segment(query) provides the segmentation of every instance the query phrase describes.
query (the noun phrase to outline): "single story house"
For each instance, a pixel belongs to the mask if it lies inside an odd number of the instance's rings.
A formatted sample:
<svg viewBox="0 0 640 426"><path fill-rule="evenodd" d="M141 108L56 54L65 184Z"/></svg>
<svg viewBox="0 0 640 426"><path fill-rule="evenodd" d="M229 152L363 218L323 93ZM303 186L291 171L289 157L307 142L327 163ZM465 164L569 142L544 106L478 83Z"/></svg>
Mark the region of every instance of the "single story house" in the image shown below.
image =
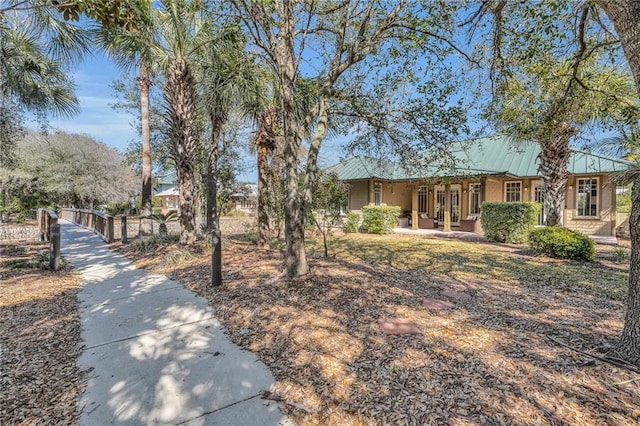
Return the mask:
<svg viewBox="0 0 640 426"><path fill-rule="evenodd" d="M253 183L240 183L235 185L233 189L234 191L230 196L231 204L234 211L242 211L249 214L253 213L257 210L258 192L258 185Z"/></svg>
<svg viewBox="0 0 640 426"><path fill-rule="evenodd" d="M399 221L401 226L410 226L414 229L423 228L442 228L445 232L456 226L459 230L479 232L480 207L483 201L511 202L524 201L542 202L542 180L538 173L538 157L540 149L537 143L515 144L506 136L494 136L453 144L452 149L455 167L449 168L439 168L433 164L423 167L410 168L397 163L361 156L351 158L329 168L338 175L339 179L349 184L349 210L356 211L369 204L383 204L400 206L405 213L405 218ZM627 170L629 162L588 152L573 150L568 166L569 174L566 192L565 207L562 218L563 226L590 235L616 235L616 188L611 179L611 173ZM544 211L538 219L540 225L544 223Z"/></svg>
<svg viewBox="0 0 640 426"><path fill-rule="evenodd" d="M171 211L177 211L179 206L179 193L177 187L172 187L156 194L154 196L162 199L162 205L160 211L161 214L166 214Z"/></svg>

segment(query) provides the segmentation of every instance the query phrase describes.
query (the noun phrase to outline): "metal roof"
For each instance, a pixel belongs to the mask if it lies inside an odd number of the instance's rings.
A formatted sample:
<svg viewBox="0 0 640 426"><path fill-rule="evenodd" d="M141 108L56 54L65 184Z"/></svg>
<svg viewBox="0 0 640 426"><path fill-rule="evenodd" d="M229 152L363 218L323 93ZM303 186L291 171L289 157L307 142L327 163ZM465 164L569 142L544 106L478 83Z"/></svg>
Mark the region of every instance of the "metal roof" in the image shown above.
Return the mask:
<svg viewBox="0 0 640 426"><path fill-rule="evenodd" d="M455 160L455 168L444 168L436 161L418 169L409 169L396 162L364 156L357 156L339 163L327 169L336 173L341 180L353 180L373 178L384 180L400 180L421 179L437 177L455 177L485 175L502 175L516 177L538 177L538 157L540 150L538 143L514 143L506 136L501 135L454 143L450 147ZM572 174L597 174L617 172L628 169L630 162L582 151L572 150L567 170Z"/></svg>

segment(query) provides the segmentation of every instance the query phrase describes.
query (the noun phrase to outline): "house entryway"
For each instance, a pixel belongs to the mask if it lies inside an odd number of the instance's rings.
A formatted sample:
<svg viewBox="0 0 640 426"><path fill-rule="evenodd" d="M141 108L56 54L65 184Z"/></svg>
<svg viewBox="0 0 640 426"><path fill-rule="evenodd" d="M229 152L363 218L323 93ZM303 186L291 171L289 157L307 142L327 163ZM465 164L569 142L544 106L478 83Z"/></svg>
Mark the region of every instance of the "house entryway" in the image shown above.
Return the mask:
<svg viewBox="0 0 640 426"><path fill-rule="evenodd" d="M452 226L460 226L460 216L461 184L452 184L450 187L451 223ZM446 192L444 186L435 186L434 191L434 195L435 217L437 222L437 226L442 226L444 223Z"/></svg>

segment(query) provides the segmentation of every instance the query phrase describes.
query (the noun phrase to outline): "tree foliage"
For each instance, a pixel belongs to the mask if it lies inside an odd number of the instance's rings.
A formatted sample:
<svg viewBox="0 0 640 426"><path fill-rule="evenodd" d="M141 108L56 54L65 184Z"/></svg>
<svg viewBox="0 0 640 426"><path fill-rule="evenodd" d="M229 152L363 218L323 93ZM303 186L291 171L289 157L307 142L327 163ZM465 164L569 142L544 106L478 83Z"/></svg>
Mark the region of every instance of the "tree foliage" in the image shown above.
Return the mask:
<svg viewBox="0 0 640 426"><path fill-rule="evenodd" d="M28 132L24 137L18 140L16 148L17 158L15 166L12 170L0 169L0 184L5 195L5 205L13 205L11 213L24 212L42 206L62 206L84 208L94 208L106 203L127 201L135 190L135 180L132 170L124 164L123 158L120 152L86 136L58 132L50 135Z"/></svg>

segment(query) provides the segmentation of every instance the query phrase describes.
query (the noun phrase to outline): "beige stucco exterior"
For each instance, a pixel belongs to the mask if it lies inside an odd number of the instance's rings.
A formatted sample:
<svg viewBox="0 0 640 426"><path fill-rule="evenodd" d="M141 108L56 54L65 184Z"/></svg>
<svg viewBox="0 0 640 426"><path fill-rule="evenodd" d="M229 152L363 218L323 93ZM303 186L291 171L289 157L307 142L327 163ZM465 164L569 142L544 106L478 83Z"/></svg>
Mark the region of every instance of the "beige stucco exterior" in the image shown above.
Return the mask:
<svg viewBox="0 0 640 426"><path fill-rule="evenodd" d="M428 218L436 218L436 187L450 189L459 185L460 191L460 220L468 219L470 206L469 183L481 183L482 201L490 201L499 202L506 201L505 190L506 182L520 182L520 201L535 201L535 186L543 183L539 177L517 178L490 176L489 177L453 180L446 183L429 183L413 181L391 182L372 179L346 182L350 184L349 206L351 210L359 210L365 205L374 203L375 197L374 193L376 186L381 188L383 204L400 206L403 212L411 212L412 224L415 230L418 226L418 187L424 187L428 189L428 203L427 214ZM563 218L563 225L570 229L574 229L587 235L615 235L616 224L615 188L607 175L595 175L575 176L571 175L567 183L566 202ZM577 217L577 180L583 177L588 178L598 177L598 216L586 218ZM453 229L457 227L459 223L452 223ZM444 226L441 221L438 226Z"/></svg>

